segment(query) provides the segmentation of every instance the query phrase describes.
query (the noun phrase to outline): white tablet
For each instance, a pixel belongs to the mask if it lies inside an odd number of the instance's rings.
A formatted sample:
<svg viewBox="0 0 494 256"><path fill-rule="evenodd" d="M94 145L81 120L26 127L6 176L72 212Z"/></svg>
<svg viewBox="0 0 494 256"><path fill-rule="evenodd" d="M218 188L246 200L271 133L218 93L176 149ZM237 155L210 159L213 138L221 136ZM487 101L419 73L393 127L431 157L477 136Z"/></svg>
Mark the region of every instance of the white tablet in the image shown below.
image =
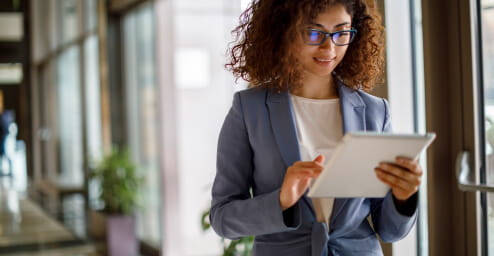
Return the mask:
<svg viewBox="0 0 494 256"><path fill-rule="evenodd" d="M322 173L315 181L309 190L308 197L332 197L337 198L342 197L346 198L351 197L384 197L389 190L389 187L377 178L374 169L378 166L380 162L395 162L396 156L402 156L414 159L417 159L420 155L431 143L435 138L435 133L428 133L424 135L412 134L396 134L382 133L352 132L345 135L342 140L335 149L330 159L327 159Z"/></svg>

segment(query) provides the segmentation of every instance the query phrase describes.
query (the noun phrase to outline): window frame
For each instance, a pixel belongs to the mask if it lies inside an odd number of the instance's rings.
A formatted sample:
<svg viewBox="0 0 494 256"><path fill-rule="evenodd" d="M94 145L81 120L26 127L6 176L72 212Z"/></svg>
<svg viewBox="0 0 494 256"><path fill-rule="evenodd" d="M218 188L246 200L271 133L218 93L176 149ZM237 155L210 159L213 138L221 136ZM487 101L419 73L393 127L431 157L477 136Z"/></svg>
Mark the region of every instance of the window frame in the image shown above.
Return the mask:
<svg viewBox="0 0 494 256"><path fill-rule="evenodd" d="M428 177L429 216L429 255L481 255L480 204L480 196L478 192L466 192L459 190L455 171L458 155L464 151L471 151L475 157L472 161L474 171L479 169L480 163L478 145L479 139L478 128L479 113L476 112L478 99L478 61L475 43L476 38L474 25L476 17L474 0L467 1L457 0L448 1L444 0L422 1L424 37L424 49L426 109L427 115L427 129L435 132L439 135L429 151ZM474 178L478 179L478 170Z"/></svg>

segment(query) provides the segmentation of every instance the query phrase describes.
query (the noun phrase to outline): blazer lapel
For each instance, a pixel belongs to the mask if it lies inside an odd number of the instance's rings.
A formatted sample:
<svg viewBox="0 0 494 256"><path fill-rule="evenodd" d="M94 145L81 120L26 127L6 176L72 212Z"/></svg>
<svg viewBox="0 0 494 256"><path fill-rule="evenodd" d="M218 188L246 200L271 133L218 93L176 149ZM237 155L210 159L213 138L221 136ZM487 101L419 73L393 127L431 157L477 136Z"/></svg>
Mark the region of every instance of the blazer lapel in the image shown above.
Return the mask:
<svg viewBox="0 0 494 256"><path fill-rule="evenodd" d="M300 161L300 154L292 105L290 101L288 92L284 91L279 93L268 91L267 102L271 124L273 129L274 136L284 161L287 166L291 166L296 161ZM355 131L366 131L365 118L365 104L357 92L338 81L338 87L339 91L344 133Z"/></svg>
<svg viewBox="0 0 494 256"><path fill-rule="evenodd" d="M360 96L358 92L346 86L338 81L338 86L340 98L340 105L342 114L343 128L344 134L354 131L366 131L365 108L365 104Z"/></svg>
<svg viewBox="0 0 494 256"><path fill-rule="evenodd" d="M344 134L354 131L365 131L366 129L365 110L366 106L362 99L357 91L345 86L342 82L337 81L340 99L340 106L342 114L343 128ZM340 199L335 199L332 213L331 218L333 219L338 216L342 209L349 199L344 198Z"/></svg>
<svg viewBox="0 0 494 256"><path fill-rule="evenodd" d="M269 91L267 101L270 119L274 136L282 157L287 167L292 165L295 162L300 160L300 156L299 147L292 107L289 97L288 92L276 93L272 91Z"/></svg>
<svg viewBox="0 0 494 256"><path fill-rule="evenodd" d="M283 159L287 167L291 166L295 162L301 159L294 115L293 107L290 100L288 92L276 93L272 91L268 92L267 102L271 124L276 142ZM305 192L301 199L306 202L305 203L309 205L309 208L315 216L314 208L311 200L307 197Z"/></svg>
<svg viewBox="0 0 494 256"><path fill-rule="evenodd" d="M283 159L287 167L300 160L300 154L293 109L290 101L288 92L285 91L280 93L269 91L266 102L268 106L270 119L275 139ZM365 104L360 96L358 92L346 86L342 83L338 81L338 85L340 100L340 105L342 114L343 128L344 133L355 131L366 131L365 118ZM334 203L332 218L338 215L348 199L336 199ZM310 207L313 213L315 214L311 200L304 194L303 198Z"/></svg>

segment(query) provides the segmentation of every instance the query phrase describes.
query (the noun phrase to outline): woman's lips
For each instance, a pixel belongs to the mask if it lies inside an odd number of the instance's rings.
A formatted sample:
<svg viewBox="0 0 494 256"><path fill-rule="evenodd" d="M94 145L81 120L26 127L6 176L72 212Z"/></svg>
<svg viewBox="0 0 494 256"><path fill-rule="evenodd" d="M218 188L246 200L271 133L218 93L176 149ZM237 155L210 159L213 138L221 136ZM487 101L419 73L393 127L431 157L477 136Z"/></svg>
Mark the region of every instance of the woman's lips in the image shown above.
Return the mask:
<svg viewBox="0 0 494 256"><path fill-rule="evenodd" d="M336 59L334 58L319 58L315 57L313 58L315 62L321 65L329 65Z"/></svg>

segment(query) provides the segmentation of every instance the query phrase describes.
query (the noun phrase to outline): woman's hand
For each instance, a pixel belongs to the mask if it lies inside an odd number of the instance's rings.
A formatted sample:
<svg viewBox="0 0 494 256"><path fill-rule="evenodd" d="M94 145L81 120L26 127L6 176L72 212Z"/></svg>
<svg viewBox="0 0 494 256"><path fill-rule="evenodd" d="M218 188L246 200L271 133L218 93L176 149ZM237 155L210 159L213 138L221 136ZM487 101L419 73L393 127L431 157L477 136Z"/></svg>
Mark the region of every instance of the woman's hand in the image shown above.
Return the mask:
<svg viewBox="0 0 494 256"><path fill-rule="evenodd" d="M418 189L421 183L421 177L423 173L422 169L418 163L418 161L415 161L408 158L401 157L397 157L395 163L382 163L377 167L375 168L376 176L383 182L390 186L393 194L396 199L400 202L404 202L405 201L418 191Z"/></svg>
<svg viewBox="0 0 494 256"><path fill-rule="evenodd" d="M296 162L291 166L287 169L281 189L280 194L280 205L282 210L286 210L295 204L305 192L310 185L313 178L317 178L320 174L323 169L324 155L319 155L312 161L300 161Z"/></svg>

